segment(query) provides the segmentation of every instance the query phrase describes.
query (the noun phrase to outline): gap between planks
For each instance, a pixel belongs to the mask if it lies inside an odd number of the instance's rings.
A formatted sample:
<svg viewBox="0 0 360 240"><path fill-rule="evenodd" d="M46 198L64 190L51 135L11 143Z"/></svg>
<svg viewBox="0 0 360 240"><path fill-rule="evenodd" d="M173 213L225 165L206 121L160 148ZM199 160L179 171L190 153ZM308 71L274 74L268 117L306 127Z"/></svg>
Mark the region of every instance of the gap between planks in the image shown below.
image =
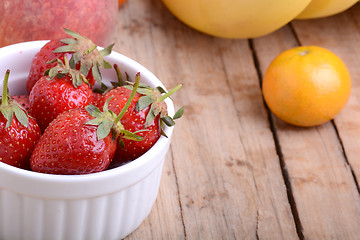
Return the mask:
<svg viewBox="0 0 360 240"><path fill-rule="evenodd" d="M287 196L295 224L297 234L300 240L304 240L303 229L298 212L291 185L288 172L287 171L280 144L277 134L275 125L272 117L272 113L264 101L264 105L266 109L267 114L271 132L272 132L277 154L279 158L279 164L280 162L282 176L286 187ZM254 63L260 84L260 88L262 85L262 76L258 59L254 45L252 39L248 39L248 44L251 51ZM297 42L299 43L296 35L295 37Z"/></svg>
<svg viewBox="0 0 360 240"><path fill-rule="evenodd" d="M300 240L306 239L304 237L302 224L299 215L291 184L289 176L278 136L272 113L264 101L267 113L271 131L273 135L276 151L278 156L282 174L287 191L287 195L293 217L295 224L297 233ZM358 192L360 195L360 188L353 168L349 162L347 157L343 143L336 125L332 119L331 123L339 142L344 158L344 162L349 168L351 172L353 180L356 186ZM251 51L258 78L260 82L260 88L262 85L262 75L258 58L255 47L253 43L253 39L248 39L248 44ZM295 29L291 22L288 25L295 40L298 46L302 46L302 44Z"/></svg>
<svg viewBox="0 0 360 240"><path fill-rule="evenodd" d="M187 234L185 220L184 222L183 206L180 197L180 191L178 182L178 178L176 169L173 163L172 165L172 169L174 173L174 177L176 182L177 192L177 197L179 205L181 217L181 221L183 226L183 229L184 239L187 239ZM172 146L170 146L171 154L172 155L171 159L173 162L174 158L172 148Z"/></svg>
<svg viewBox="0 0 360 240"><path fill-rule="evenodd" d="M344 146L337 127L334 120L331 120L331 123L334 129L340 145L344 158L345 163L349 168L352 175L353 180L356 186L358 192L360 195L360 188L356 177L355 172L352 166L348 160ZM294 27L291 22L288 25L295 39L298 46L302 46L304 44L302 44L298 35ZM258 67L260 66L255 66Z"/></svg>
<svg viewBox="0 0 360 240"><path fill-rule="evenodd" d="M343 142L341 138L337 127L334 121L335 120L331 120L332 125L335 131L337 137L339 141L340 146L343 154L346 165L348 166L352 175L352 177L355 183L357 190L360 196L360 188L356 177L355 172L353 168L348 160L345 150L344 145L343 147Z"/></svg>

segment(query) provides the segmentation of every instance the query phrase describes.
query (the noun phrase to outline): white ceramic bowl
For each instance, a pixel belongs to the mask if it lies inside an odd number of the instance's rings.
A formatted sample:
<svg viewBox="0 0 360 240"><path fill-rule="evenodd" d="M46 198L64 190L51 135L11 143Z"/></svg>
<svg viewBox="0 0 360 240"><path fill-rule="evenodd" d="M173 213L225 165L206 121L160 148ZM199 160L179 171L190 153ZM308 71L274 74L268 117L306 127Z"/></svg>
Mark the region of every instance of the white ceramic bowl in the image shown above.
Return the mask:
<svg viewBox="0 0 360 240"><path fill-rule="evenodd" d="M0 239L19 239L50 240L62 239L67 240L74 239L79 240L120 239L126 236L136 229L149 214L158 193L165 155L169 147L173 128L166 128L165 132L169 138L161 137L155 145L146 153L137 159L121 167L93 174L72 176L43 174L20 169L0 162ZM26 94L26 81L33 57L47 41L34 41L8 46L0 49L0 81L1 87L6 69L10 69L9 88L11 94ZM156 76L138 63L118 53L114 52L105 59L113 64L117 63L123 75L126 71L133 80L138 71L141 75L141 81L152 86L163 86ZM103 70L103 79L116 81L115 70ZM168 111L171 116L175 113L171 100L167 99Z"/></svg>

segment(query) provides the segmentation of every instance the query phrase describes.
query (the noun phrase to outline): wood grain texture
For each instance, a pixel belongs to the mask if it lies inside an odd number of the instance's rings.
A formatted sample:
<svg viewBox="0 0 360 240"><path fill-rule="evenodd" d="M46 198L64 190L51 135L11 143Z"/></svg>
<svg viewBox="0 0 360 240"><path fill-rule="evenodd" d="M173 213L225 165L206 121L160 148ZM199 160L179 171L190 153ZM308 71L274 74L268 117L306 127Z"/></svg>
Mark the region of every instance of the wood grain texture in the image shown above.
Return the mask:
<svg viewBox="0 0 360 240"><path fill-rule="evenodd" d="M357 183L360 177L359 148L360 114L359 97L359 73L360 55L357 46L360 36L360 9L359 4L342 14L324 19L296 21L269 35L251 40L244 39L234 40L215 38L196 31L183 24L170 13L159 0L132 0L126 2L119 10L115 50L141 63L151 71L169 88L183 82L183 88L173 96L176 107L185 106L185 115L176 124L171 147L166 159L158 198L149 216L138 229L125 239L356 239L360 232L360 201ZM261 92L261 78L272 59L281 52L297 45L315 44L326 47L338 54L348 66L353 78L353 91L347 106L333 121L315 128L300 128L291 126L279 120L270 113L264 103Z"/></svg>
<svg viewBox="0 0 360 240"><path fill-rule="evenodd" d="M348 66L352 80L352 90L350 98L346 106L340 114L335 119L335 123L338 129L342 141L344 145L346 155L356 175L358 182L360 181L360 162L358 157L360 154L360 120L360 107L359 103L360 95L360 50L358 47L360 40L360 4L357 4L348 11L330 18L322 19L318 21L311 21L309 25L306 25L305 22L299 21L294 22L296 32L302 44L320 44L337 54L345 63ZM321 36L330 36L328 37L313 36L308 32L313 32L317 29L321 29ZM330 24L333 27L325 27Z"/></svg>
<svg viewBox="0 0 360 240"><path fill-rule="evenodd" d="M278 137L281 150L288 174L298 213L304 239L357 239L360 232L358 226L360 222L360 202L358 189L352 174L352 168L348 163L336 131L342 132L340 125L335 125L330 122L317 127L309 128L302 128L294 127L274 118L276 133ZM347 13L335 17L308 21L297 21L292 23L293 31L287 27L261 39L255 40L255 47L263 73L276 55L283 51L298 45L297 39L301 45L317 45L329 48L341 57L346 51L348 44L344 44L345 36L353 37L351 32L344 32L347 27L351 28L351 22L344 19ZM350 115L343 112L335 120L336 124L340 118L349 119ZM350 70L359 67L348 61L346 62ZM342 43L334 43L336 36L340 36ZM264 48L265 42L271 42L271 48ZM332 24L345 27L340 28L330 27ZM287 39L287 41L279 41L279 39Z"/></svg>

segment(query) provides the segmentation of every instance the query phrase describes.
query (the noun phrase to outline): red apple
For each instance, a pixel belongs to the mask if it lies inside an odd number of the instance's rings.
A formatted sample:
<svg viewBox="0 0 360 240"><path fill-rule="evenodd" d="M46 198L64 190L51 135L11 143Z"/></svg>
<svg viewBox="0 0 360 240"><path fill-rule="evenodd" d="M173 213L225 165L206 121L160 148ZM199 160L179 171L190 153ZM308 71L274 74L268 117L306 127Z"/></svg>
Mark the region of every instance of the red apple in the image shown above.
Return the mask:
<svg viewBox="0 0 360 240"><path fill-rule="evenodd" d="M87 37L100 46L106 46L113 42L112 35L116 28L116 24L118 9L118 0L58 0L54 1L44 0L17 0L15 1L0 1L0 15L2 20L0 22L0 47L15 43L33 40L38 40L57 39L67 37L63 30L63 26Z"/></svg>

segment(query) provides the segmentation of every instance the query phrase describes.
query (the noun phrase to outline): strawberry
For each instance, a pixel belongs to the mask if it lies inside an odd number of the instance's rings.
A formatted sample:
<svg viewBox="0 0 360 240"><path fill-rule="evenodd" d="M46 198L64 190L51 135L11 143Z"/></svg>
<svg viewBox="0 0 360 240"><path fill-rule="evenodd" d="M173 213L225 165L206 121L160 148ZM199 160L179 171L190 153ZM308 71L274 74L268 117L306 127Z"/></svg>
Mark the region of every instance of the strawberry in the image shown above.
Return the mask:
<svg viewBox="0 0 360 240"><path fill-rule="evenodd" d="M60 114L49 126L45 131L39 141L34 150L30 160L32 170L38 172L54 174L81 174L97 172L104 170L107 168L115 152L116 146L116 142L112 140L111 133L104 138L99 140L97 138L97 126L91 125L85 123L93 118L85 109L75 108Z"/></svg>
<svg viewBox="0 0 360 240"><path fill-rule="evenodd" d="M64 63L64 57L66 54L68 59L69 59L73 56L69 53L61 53L55 52L53 51L59 47L66 45L65 44L59 40L51 40L42 47L38 53L34 56L30 69L26 88L27 88L27 92L30 93L32 88L39 79L44 76L46 70L56 66L56 62L49 62L55 59L59 59L63 61Z"/></svg>
<svg viewBox="0 0 360 240"><path fill-rule="evenodd" d="M139 86L136 94L123 118L120 120L126 130L133 132L142 137L143 137L142 141L131 139L120 139L120 145L117 149L116 153L110 167L116 167L139 157L152 147L163 133L162 128L162 123L165 123L171 127L174 123L173 118L167 116L167 108L166 103L162 101L182 86L179 85L168 93L161 95L166 92L163 89L159 88L154 89L143 84ZM121 86L116 88L115 88L104 94L102 102L110 98L108 108L115 113L119 113L127 101L131 92L132 86ZM183 109L182 109L175 115L174 119L181 117Z"/></svg>
<svg viewBox="0 0 360 240"><path fill-rule="evenodd" d="M91 89L87 83L87 79L77 70L71 69L69 65L66 56L64 65L61 60L57 60L58 65L51 69L46 73L50 76L44 76L37 81L29 95L30 107L31 115L36 118L42 131L44 131L51 121L57 117L62 112L75 108L83 108L93 101L93 94Z"/></svg>
<svg viewBox="0 0 360 240"><path fill-rule="evenodd" d="M101 105L100 105L102 100L102 96L103 98L102 94L95 92L93 92L93 105L98 106L96 107L101 107Z"/></svg>
<svg viewBox="0 0 360 240"><path fill-rule="evenodd" d="M52 40L45 44L35 56L34 56L30 70L27 83L27 90L29 94L37 81L43 76L47 69L54 67L56 64L51 60L60 59L64 64L64 56L65 56L72 61L70 63L74 69L75 67L83 73L87 78L91 86L93 86L97 80L100 84L102 78L99 67L106 68L111 68L111 65L102 58L110 54L114 44L111 45L99 51L94 43L87 38L82 36L79 34L68 29L64 28L64 31L72 37L70 38L59 40Z"/></svg>
<svg viewBox="0 0 360 240"><path fill-rule="evenodd" d="M134 159L142 154L148 150L157 140L160 137L161 133L160 127L157 120L147 128L147 132L142 131L144 128L144 122L145 124L144 116L146 116L150 108L145 109L140 112L135 111L136 104L142 95L140 93L136 93L136 94L124 117L122 118L121 122L124 126L124 128L132 132L140 131L137 134L142 137L146 136L141 143L133 140L127 139L122 139L122 143L124 147L119 146L117 150L116 155L111 164L111 168L119 166ZM118 115L130 96L131 90L123 86L112 89L104 95L102 100L103 102L107 99L111 98L109 105L109 109Z"/></svg>
<svg viewBox="0 0 360 240"><path fill-rule="evenodd" d="M100 111L95 105L89 105L84 109L76 108L62 113L53 121L50 124L40 139L34 150L30 160L31 169L38 172L56 174L84 174L98 172L107 169L108 166L115 153L117 143L117 139L119 135L137 138L139 137L124 130L120 120L127 108L126 106L119 116L108 110L108 100L103 107L104 111ZM132 96L136 93L137 84L136 82Z"/></svg>
<svg viewBox="0 0 360 240"><path fill-rule="evenodd" d="M18 104L22 106L22 108L26 110L27 113L30 113L30 108L29 95L13 95L15 96L11 96L11 100L12 99L18 103Z"/></svg>
<svg viewBox="0 0 360 240"><path fill-rule="evenodd" d="M19 103L9 97L8 89L7 88L10 71L7 70L3 84L3 94L1 99L0 112L0 161L1 161L10 165L25 169L29 169L29 161L31 153L37 141L39 140L41 133L40 129L35 119L29 116Z"/></svg>

